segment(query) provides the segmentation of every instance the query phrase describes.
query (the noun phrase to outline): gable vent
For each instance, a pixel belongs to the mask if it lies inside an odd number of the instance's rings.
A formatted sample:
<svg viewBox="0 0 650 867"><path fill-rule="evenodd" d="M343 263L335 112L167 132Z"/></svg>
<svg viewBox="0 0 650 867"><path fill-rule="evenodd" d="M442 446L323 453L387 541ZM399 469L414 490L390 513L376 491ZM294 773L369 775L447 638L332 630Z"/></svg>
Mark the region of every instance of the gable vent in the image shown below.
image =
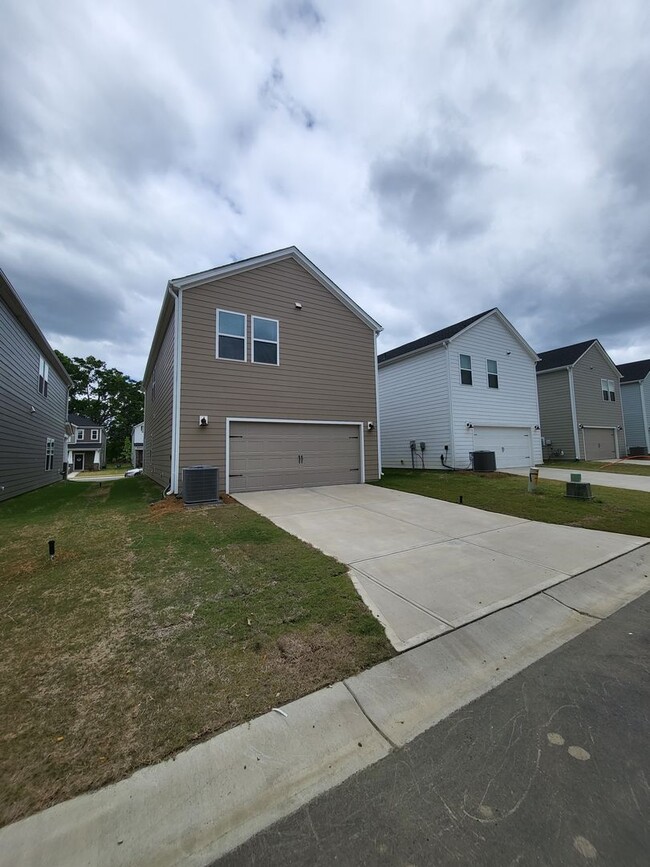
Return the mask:
<svg viewBox="0 0 650 867"><path fill-rule="evenodd" d="M219 471L217 467L199 465L183 468L183 500L186 505L206 504L219 502L218 493Z"/></svg>

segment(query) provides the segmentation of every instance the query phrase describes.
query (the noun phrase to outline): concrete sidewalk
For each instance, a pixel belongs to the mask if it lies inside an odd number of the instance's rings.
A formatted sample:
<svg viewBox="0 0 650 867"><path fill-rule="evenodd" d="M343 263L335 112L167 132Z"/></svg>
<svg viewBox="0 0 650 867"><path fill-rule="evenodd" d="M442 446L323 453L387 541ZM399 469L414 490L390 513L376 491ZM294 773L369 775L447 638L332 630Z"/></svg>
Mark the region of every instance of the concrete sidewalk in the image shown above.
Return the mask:
<svg viewBox="0 0 650 867"><path fill-rule="evenodd" d="M236 847L255 833L408 742L461 707L495 687L650 589L650 545L616 560L426 644L330 688L319 691L196 746L163 763L139 771L126 780L60 804L0 830L2 865L27 867L203 867Z"/></svg>
<svg viewBox="0 0 650 867"><path fill-rule="evenodd" d="M343 485L237 494L236 500L265 516L289 532L351 566L350 576L368 607L382 623L393 646L400 652L519 601L646 543L644 538L530 521L408 493L367 485Z"/></svg>
<svg viewBox="0 0 650 867"><path fill-rule="evenodd" d="M581 481L597 486L611 487L637 491L650 492L650 476L590 471L583 471L578 468L570 469L539 467L539 478L566 482L570 481L571 472L577 472L581 474ZM529 476L529 466L519 468L510 468L498 471L506 474Z"/></svg>

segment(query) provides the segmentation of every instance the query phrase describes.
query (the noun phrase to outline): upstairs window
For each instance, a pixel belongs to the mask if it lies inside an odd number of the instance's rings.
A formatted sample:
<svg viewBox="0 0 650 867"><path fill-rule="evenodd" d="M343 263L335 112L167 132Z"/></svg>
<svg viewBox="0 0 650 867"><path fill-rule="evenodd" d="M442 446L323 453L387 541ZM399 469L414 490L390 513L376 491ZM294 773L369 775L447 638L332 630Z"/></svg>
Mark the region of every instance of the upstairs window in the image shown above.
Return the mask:
<svg viewBox="0 0 650 867"><path fill-rule="evenodd" d="M76 432L76 440L79 441L83 441L84 439L84 431L82 428L78 428Z"/></svg>
<svg viewBox="0 0 650 867"><path fill-rule="evenodd" d="M94 441L99 441L99 430L97 429L92 429L91 432L91 440Z"/></svg>
<svg viewBox="0 0 650 867"><path fill-rule="evenodd" d="M50 472L53 468L54 460L54 447L55 439L47 437L46 442L46 451L45 470Z"/></svg>
<svg viewBox="0 0 650 867"><path fill-rule="evenodd" d="M491 360L487 359L487 370L488 388L499 389L498 371L497 364L496 360Z"/></svg>
<svg viewBox="0 0 650 867"><path fill-rule="evenodd" d="M49 366L42 357L40 357L39 364L39 368L38 391L43 397L47 398L48 394Z"/></svg>
<svg viewBox="0 0 650 867"><path fill-rule="evenodd" d="M601 379L601 386L602 396L604 401L608 401L615 402L616 398L615 393L615 385L614 381L605 379Z"/></svg>
<svg viewBox="0 0 650 867"><path fill-rule="evenodd" d="M460 354L460 369L461 383L465 385L472 385L472 379L471 356L462 354Z"/></svg>
<svg viewBox="0 0 650 867"><path fill-rule="evenodd" d="M253 344L253 362L257 363L275 365L279 365L279 322L276 320L252 316Z"/></svg>
<svg viewBox="0 0 650 867"><path fill-rule="evenodd" d="M217 337L216 358L240 361L246 361L246 315L230 311L217 310Z"/></svg>

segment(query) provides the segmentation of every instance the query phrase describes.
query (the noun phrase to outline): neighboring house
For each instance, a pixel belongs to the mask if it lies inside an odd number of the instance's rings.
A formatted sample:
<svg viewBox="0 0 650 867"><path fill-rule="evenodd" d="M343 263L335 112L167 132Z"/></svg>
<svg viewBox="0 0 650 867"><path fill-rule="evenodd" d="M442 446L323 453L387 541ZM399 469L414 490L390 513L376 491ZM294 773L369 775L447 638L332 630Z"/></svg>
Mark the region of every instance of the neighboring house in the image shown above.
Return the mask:
<svg viewBox="0 0 650 867"><path fill-rule="evenodd" d="M620 384L626 439L629 455L650 454L650 359L617 365L622 378Z"/></svg>
<svg viewBox="0 0 650 867"><path fill-rule="evenodd" d="M614 459L626 454L620 387L620 372L598 340L594 339L541 353L537 369L537 380L541 423L545 457L572 460Z"/></svg>
<svg viewBox="0 0 650 867"><path fill-rule="evenodd" d="M105 466L106 460L106 439L104 427L86 416L70 413L68 419L71 430L67 445L68 451L68 471L98 470Z"/></svg>
<svg viewBox="0 0 650 867"><path fill-rule="evenodd" d="M378 358L383 466L391 467L440 467L443 459L448 467L462 469L471 467L473 451L494 451L497 468L525 466L542 461L535 373L536 353L498 309L494 308L381 354Z"/></svg>
<svg viewBox="0 0 650 867"><path fill-rule="evenodd" d="M134 468L141 468L143 464L144 434L144 421L133 426L132 430L131 441L132 445L131 452L131 463Z"/></svg>
<svg viewBox="0 0 650 867"><path fill-rule="evenodd" d="M220 467L220 488L232 492L359 482L380 477L376 386L376 335L382 328L294 246L168 282L144 377L145 399L144 472L176 494L182 490L184 467L210 465Z"/></svg>
<svg viewBox="0 0 650 867"><path fill-rule="evenodd" d="M71 379L5 274L0 271L0 501L61 480L64 466L68 391L72 384Z"/></svg>

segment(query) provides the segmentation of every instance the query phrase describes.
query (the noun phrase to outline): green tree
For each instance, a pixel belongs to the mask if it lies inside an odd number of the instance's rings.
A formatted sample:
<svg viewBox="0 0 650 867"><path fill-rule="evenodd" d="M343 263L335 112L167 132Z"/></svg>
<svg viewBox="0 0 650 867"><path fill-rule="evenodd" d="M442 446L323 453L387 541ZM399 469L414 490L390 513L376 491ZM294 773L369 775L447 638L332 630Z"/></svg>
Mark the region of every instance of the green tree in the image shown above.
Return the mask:
<svg viewBox="0 0 650 867"><path fill-rule="evenodd" d="M75 357L71 358L60 352L55 350L74 383L74 387L70 390L69 411L86 416L105 426L107 439L107 461L113 461L119 459L124 448L125 438L130 438L133 425L142 421L144 409L144 398L141 388L141 383L124 374L115 368L109 368L106 363L92 356L85 358Z"/></svg>
<svg viewBox="0 0 650 867"><path fill-rule="evenodd" d="M130 437L125 437L123 444L122 449L119 456L120 461L124 463L131 463L132 451L132 442Z"/></svg>

